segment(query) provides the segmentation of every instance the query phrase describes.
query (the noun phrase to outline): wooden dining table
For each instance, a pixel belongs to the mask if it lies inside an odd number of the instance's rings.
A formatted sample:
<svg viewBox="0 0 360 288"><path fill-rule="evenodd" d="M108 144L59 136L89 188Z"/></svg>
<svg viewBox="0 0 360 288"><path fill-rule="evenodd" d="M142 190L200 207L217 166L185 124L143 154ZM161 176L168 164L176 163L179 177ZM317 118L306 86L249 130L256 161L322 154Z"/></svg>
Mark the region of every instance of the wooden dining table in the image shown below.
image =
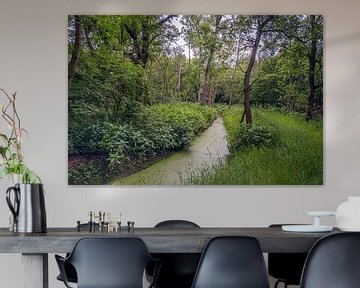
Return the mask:
<svg viewBox="0 0 360 288"><path fill-rule="evenodd" d="M126 226L121 231L108 233L98 231L90 232L86 229L79 231L75 228L48 228L47 233L29 233L25 234L9 232L7 228L0 228L0 253L22 253L23 288L48 288L48 253L66 253L71 251L77 241L84 237L139 237L145 242L148 248L151 253L201 253L209 239L216 236L231 235L251 236L257 238L264 253L272 252L285 253L291 252L296 253L308 252L316 241L323 236L339 232L335 228L332 232L322 233L313 233L283 232L280 227L264 228L266 227L234 227L212 228L136 228L132 231L128 231Z"/></svg>

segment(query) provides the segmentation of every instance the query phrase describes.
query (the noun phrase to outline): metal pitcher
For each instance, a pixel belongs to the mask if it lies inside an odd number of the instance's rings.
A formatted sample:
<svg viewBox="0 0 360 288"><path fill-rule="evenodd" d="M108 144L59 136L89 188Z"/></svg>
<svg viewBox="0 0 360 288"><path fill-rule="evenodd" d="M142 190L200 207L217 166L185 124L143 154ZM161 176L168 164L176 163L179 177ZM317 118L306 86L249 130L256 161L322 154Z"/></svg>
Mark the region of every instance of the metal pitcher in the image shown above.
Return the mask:
<svg viewBox="0 0 360 288"><path fill-rule="evenodd" d="M15 186L9 187L6 192L6 200L9 207L13 215L13 231L15 232L32 233L47 232L46 215L44 193L42 184L15 184Z"/></svg>

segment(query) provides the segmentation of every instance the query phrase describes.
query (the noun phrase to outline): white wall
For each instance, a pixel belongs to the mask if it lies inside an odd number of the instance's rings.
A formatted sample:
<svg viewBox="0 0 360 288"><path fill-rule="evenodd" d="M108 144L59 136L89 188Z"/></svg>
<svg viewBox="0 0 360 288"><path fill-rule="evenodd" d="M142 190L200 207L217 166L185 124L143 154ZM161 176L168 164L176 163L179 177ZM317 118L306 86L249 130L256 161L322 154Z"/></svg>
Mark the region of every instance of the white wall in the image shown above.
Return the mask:
<svg viewBox="0 0 360 288"><path fill-rule="evenodd" d="M312 220L305 214L307 210L333 210L349 195L360 195L358 187L360 171L360 133L359 128L360 112L360 23L359 16L360 2L356 0L306 0L300 1L278 0L197 0L176 1L163 0L0 0L0 86L9 92L18 91L18 103L23 125L31 134L24 144L25 161L41 176L46 188L48 226L74 226L77 219L86 220L87 210L103 210L123 213L123 219L136 221L136 226L151 226L165 218L185 218L193 220L203 226L265 226L277 222L308 222ZM68 187L67 182L67 14L145 14L190 13L249 14L323 14L325 19L325 111L324 186L317 187L293 186L239 186L217 187L206 186L196 187L164 186L132 187L128 186L110 187ZM1 254L0 259L0 277L3 287L20 287L20 255ZM5 203L5 188L9 185L4 179L0 184L3 196L0 202L0 226L8 225L8 209ZM56 273L54 258L50 255L50 287L63 287L54 280ZM334 219L326 222L335 224Z"/></svg>

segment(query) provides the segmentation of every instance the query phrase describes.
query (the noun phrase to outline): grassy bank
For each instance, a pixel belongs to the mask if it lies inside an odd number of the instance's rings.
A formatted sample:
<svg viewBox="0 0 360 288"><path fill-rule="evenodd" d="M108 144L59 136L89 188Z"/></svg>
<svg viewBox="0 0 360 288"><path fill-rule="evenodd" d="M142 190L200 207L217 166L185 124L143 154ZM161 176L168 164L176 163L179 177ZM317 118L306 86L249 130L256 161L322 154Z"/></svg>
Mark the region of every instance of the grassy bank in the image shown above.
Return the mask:
<svg viewBox="0 0 360 288"><path fill-rule="evenodd" d="M276 134L276 140L274 145L266 146L249 146L239 150L233 149L231 155L225 164L217 168L215 171L203 173L201 177L194 180L192 184L223 185L250 185L254 184L261 185L319 185L323 184L323 143L322 122L318 121L306 122L301 115L293 114L288 114L271 109L259 108L253 108L254 125L259 126L268 127L272 133ZM235 144L241 115L242 111L239 107L224 110L224 119L230 144Z"/></svg>

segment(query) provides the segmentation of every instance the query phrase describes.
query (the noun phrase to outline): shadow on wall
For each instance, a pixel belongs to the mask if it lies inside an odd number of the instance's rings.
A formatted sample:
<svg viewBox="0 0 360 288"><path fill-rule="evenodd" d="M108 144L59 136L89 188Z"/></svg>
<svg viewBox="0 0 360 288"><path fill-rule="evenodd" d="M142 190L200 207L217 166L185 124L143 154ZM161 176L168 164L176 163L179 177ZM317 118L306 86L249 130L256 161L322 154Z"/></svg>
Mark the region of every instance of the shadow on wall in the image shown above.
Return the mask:
<svg viewBox="0 0 360 288"><path fill-rule="evenodd" d="M342 44L347 44L353 42L359 41L360 39L360 31L358 32L346 35L341 36L336 38L330 39L327 42L327 46L334 46Z"/></svg>

